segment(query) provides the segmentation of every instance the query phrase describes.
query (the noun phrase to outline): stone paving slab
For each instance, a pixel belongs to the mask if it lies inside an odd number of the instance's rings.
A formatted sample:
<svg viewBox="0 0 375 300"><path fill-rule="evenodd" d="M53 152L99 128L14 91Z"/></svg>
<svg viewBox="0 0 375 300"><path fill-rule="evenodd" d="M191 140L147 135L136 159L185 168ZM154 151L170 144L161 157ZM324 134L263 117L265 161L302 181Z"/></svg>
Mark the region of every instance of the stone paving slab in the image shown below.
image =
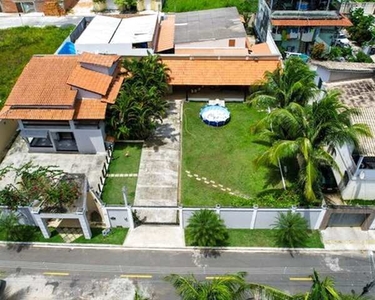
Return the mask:
<svg viewBox="0 0 375 300"><path fill-rule="evenodd" d="M170 105L167 116L157 128L155 133L152 138L147 141L143 144L134 203L135 206L177 206L179 172L180 164L180 150L181 148L180 141L181 109L182 103L181 99L169 103ZM176 222L177 212L173 212L150 210L140 212L140 217L152 223L172 223Z"/></svg>
<svg viewBox="0 0 375 300"><path fill-rule="evenodd" d="M142 225L129 231L124 242L123 246L134 247L184 247L185 245L183 228L182 230L179 226L161 225L157 225L153 226L149 225Z"/></svg>

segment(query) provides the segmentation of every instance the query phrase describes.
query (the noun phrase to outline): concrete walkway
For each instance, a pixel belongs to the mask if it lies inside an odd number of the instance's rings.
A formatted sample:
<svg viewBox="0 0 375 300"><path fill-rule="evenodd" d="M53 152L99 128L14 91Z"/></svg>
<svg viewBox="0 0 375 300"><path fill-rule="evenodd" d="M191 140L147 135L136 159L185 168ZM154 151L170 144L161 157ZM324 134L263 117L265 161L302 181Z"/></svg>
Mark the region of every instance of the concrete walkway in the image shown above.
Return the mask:
<svg viewBox="0 0 375 300"><path fill-rule="evenodd" d="M329 227L325 230L321 231L322 236L322 240L327 250L351 250L356 251L375 250L375 230L362 231L361 228L357 227L349 228L351 227Z"/></svg>
<svg viewBox="0 0 375 300"><path fill-rule="evenodd" d="M143 147L141 157L134 203L135 206L161 206L165 207L172 206L176 207L178 203L178 195L180 160L180 138L181 112L182 100L176 100L171 102L167 116L160 125L151 139L147 140ZM149 210L139 210L139 216L141 220L147 223L177 223L177 211Z"/></svg>
<svg viewBox="0 0 375 300"><path fill-rule="evenodd" d="M161 247L165 248L174 247L185 247L184 234L182 229L178 226L162 225L142 225L132 230L129 230L123 245L129 247L139 248L150 247Z"/></svg>

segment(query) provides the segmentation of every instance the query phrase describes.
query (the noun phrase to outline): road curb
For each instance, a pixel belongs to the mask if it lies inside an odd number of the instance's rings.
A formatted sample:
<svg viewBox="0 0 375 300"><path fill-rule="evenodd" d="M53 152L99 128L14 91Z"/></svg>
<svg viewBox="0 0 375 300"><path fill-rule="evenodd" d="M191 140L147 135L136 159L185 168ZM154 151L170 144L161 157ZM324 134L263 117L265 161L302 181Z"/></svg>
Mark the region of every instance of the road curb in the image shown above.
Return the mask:
<svg viewBox="0 0 375 300"><path fill-rule="evenodd" d="M277 248L239 247L132 247L120 245L102 244L82 244L72 243L68 244L62 243L53 243L31 242L8 242L0 241L0 247L7 247L18 246L38 248L48 248L71 249L75 249L110 250L133 251L131 250L150 251L183 251L187 252L198 251L207 252L211 251L244 253L295 253L326 253L349 252L360 252L373 251L369 249L337 249L333 250L321 248Z"/></svg>

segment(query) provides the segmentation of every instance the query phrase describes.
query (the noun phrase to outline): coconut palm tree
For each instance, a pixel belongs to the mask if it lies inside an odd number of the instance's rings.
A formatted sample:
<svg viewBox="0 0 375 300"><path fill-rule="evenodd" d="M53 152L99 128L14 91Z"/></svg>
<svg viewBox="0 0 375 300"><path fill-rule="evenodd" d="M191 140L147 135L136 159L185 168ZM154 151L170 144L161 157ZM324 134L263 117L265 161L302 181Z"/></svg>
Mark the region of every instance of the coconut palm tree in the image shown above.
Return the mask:
<svg viewBox="0 0 375 300"><path fill-rule="evenodd" d="M186 300L242 300L249 299L250 292L249 291L249 286L245 280L246 272L240 272L236 274L229 274L215 278L210 281L199 281L192 275L184 277L176 274L171 274L164 279L173 285L181 299Z"/></svg>
<svg viewBox="0 0 375 300"><path fill-rule="evenodd" d="M363 124L351 124L351 117L360 114L358 110L346 106L339 101L337 92L328 92L322 100L303 106L294 102L290 103L287 107L275 109L263 119L254 126L253 131L259 133L261 138L267 141L269 148L255 160L257 165L270 165L277 166L279 161L285 158L297 158L299 169L299 183L307 200L313 202L319 196L322 176L320 170L322 166L328 166L338 170L336 163L331 155L337 147L347 143L359 147L359 136L371 136L371 132L367 125Z"/></svg>
<svg viewBox="0 0 375 300"><path fill-rule="evenodd" d="M313 274L311 277L313 281L313 283L311 287L310 292L307 293L305 299L312 300L337 300L341 299L341 298L338 291L336 291L335 286L334 280L330 277L326 277L323 281L320 280L319 275L314 269Z"/></svg>
<svg viewBox="0 0 375 300"><path fill-rule="evenodd" d="M203 209L194 213L192 217L189 220L189 224L186 231L187 240L191 246L204 246L208 247L221 246L226 246L228 238L228 232L222 219L218 215L215 211Z"/></svg>
<svg viewBox="0 0 375 300"><path fill-rule="evenodd" d="M284 69L281 65L274 72L266 72L264 80L259 85L258 89L249 96L248 101L251 105L262 108L283 108L294 102L304 105L315 95L317 94L318 90L314 82L315 72L310 70L308 66L299 57L291 57L285 61Z"/></svg>

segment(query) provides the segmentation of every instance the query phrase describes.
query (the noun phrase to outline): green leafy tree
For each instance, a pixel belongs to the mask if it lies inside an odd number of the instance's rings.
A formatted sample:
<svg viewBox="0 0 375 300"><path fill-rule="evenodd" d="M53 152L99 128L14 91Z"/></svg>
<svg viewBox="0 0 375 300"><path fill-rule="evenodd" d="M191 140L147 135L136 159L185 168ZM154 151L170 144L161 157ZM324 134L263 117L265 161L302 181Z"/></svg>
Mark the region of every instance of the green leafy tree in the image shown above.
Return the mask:
<svg viewBox="0 0 375 300"><path fill-rule="evenodd" d="M375 36L374 25L375 17L372 15L364 15L364 11L363 8L358 8L353 10L350 14L350 18L354 26L348 28L348 31L352 39L358 43L361 46L372 41Z"/></svg>
<svg viewBox="0 0 375 300"><path fill-rule="evenodd" d="M283 108L294 102L304 105L316 94L318 90L314 82L315 76L316 76L315 72L310 70L307 64L305 64L299 57L291 57L285 61L285 65L283 69L280 65L275 71L271 72L267 71L265 75L265 80L261 82L258 89L249 96L248 101L250 104L260 108Z"/></svg>
<svg viewBox="0 0 375 300"><path fill-rule="evenodd" d="M222 219L215 212L211 210L204 209L196 212L193 215L189 220L189 224L187 227L186 235L189 243L194 246L203 246L207 247L222 246L226 246L228 238L228 232Z"/></svg>
<svg viewBox="0 0 375 300"><path fill-rule="evenodd" d="M308 225L306 220L300 214L289 211L286 213L279 213L276 223L274 225L275 232L275 236L277 243L281 246L294 248L295 247L304 246L308 238Z"/></svg>
<svg viewBox="0 0 375 300"><path fill-rule="evenodd" d="M121 12L132 10L136 9L137 5L137 0L114 0L114 2L118 7Z"/></svg>
<svg viewBox="0 0 375 300"><path fill-rule="evenodd" d="M253 131L260 134L260 136L265 142L269 148L256 159L255 163L259 165L272 166L270 167L278 166L279 161L285 158L297 160L299 168L299 177L298 182L303 192L305 199L311 203L321 196L320 194L322 181L321 169L324 165L338 170L337 164L331 155L335 148L344 144L351 144L358 148L360 136L371 136L371 132L366 124L351 124L351 116L360 114L358 110L345 106L338 98L338 92L328 92L322 100L314 102L305 106L295 103L290 103L287 107L274 110L254 126Z"/></svg>
<svg viewBox="0 0 375 300"><path fill-rule="evenodd" d="M249 286L245 280L246 272L240 272L236 274L229 274L216 278L211 281L198 281L193 275L185 276L181 276L176 274L172 274L164 278L173 285L181 299L186 300L242 300L249 299Z"/></svg>
<svg viewBox="0 0 375 300"><path fill-rule="evenodd" d="M109 126L110 133L119 139L123 138L140 139L145 139L150 136L156 127L157 123L162 121L168 107L167 101L163 99L168 90L168 79L169 81L168 69L162 62L158 56L149 54L141 59L130 59L124 61L124 66L127 71L128 77L123 85L119 96L115 104L110 107Z"/></svg>
<svg viewBox="0 0 375 300"><path fill-rule="evenodd" d="M18 218L14 213L10 213L8 214L2 214L0 218L0 229L3 233L4 231L5 236L8 241L13 241L17 240L18 236L18 233L17 228L19 225Z"/></svg>

